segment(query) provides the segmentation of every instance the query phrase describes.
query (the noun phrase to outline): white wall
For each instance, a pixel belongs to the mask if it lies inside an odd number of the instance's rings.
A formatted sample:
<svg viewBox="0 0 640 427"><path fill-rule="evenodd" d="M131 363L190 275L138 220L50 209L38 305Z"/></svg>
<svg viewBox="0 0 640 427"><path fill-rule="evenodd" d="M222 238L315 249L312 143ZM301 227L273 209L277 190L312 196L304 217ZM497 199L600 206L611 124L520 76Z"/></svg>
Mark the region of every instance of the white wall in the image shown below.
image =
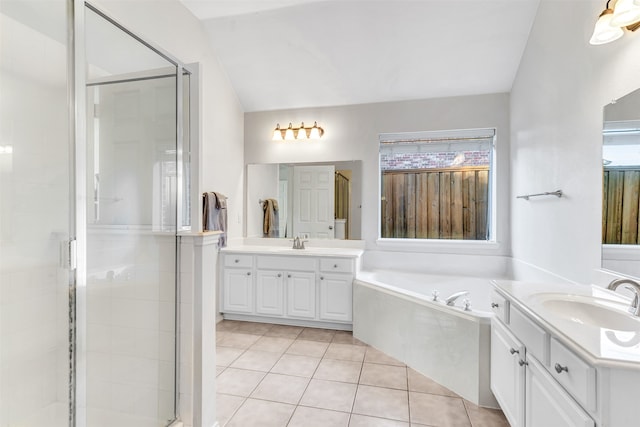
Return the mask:
<svg viewBox="0 0 640 427"><path fill-rule="evenodd" d="M640 34L629 34L614 43L602 46L590 46L588 42L596 19L604 6L604 2L542 0L511 94L512 248L514 258L575 281L585 283L597 280L593 270L600 267L602 166L601 153L603 106L640 86L640 63L638 57ZM561 189L567 194L562 199L543 198L527 201L514 199L516 195Z"/></svg>
<svg viewBox="0 0 640 427"><path fill-rule="evenodd" d="M509 253L509 235L508 224L509 204L508 200L509 176L509 94L485 95L387 103L249 113L245 114L245 163L287 163L363 160L362 211L362 237L366 242L366 247L371 250L379 249L376 240L378 236L379 183L378 156L378 133L497 127L497 166L499 175L497 190L499 202L497 216L500 246L492 251L492 255L505 255ZM298 125L303 121L308 124L316 121L325 129L322 140L306 142L285 142L271 141L272 132L278 122L284 128L291 122ZM449 248L445 251L465 252ZM437 248L430 248L431 251L443 251Z"/></svg>
<svg viewBox="0 0 640 427"><path fill-rule="evenodd" d="M210 48L209 42L200 22L177 0L163 0L151 2L143 0L98 0L93 3L116 19L127 28L171 53L185 64L197 62L201 64L200 100L201 132L200 137L202 174L198 192L213 191L222 193L229 197L228 206L228 238L242 237L243 189L244 170L243 151L243 111L229 80Z"/></svg>

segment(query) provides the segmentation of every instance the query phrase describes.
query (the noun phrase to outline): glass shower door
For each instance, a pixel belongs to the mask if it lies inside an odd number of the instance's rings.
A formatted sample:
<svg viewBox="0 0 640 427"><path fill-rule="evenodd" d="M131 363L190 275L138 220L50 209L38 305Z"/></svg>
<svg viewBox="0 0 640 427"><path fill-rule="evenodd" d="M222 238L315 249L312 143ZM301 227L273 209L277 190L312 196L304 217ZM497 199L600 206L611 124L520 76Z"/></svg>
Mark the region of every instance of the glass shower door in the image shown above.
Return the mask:
<svg viewBox="0 0 640 427"><path fill-rule="evenodd" d="M177 66L95 11L86 9L87 88L86 205L86 333L78 339L86 339L86 426L166 426L175 418L176 370L176 241L178 192L177 133Z"/></svg>
<svg viewBox="0 0 640 427"><path fill-rule="evenodd" d="M0 427L63 427L69 425L70 390L69 315L69 291L74 282L65 258L71 227L71 163L70 114L68 106L67 33L67 4L66 0L20 1L1 0L0 5Z"/></svg>

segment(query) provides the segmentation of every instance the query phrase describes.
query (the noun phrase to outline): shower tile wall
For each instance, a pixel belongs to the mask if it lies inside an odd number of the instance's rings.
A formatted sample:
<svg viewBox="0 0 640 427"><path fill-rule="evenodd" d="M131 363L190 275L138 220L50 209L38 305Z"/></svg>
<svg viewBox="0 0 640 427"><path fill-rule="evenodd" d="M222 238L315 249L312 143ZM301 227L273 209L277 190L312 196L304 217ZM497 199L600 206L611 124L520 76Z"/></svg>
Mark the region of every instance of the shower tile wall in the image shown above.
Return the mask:
<svg viewBox="0 0 640 427"><path fill-rule="evenodd" d="M89 258L87 288L87 377L88 425L109 422L140 426L158 426L157 419L169 421L173 416L175 324L175 236L143 230L133 231L104 227L88 229L88 248Z"/></svg>
<svg viewBox="0 0 640 427"><path fill-rule="evenodd" d="M25 13L24 3L3 1L0 7L0 427L63 426L68 425L68 272L60 266L61 245L69 236L69 147L67 105L65 32L65 1L54 0L43 4L39 13Z"/></svg>

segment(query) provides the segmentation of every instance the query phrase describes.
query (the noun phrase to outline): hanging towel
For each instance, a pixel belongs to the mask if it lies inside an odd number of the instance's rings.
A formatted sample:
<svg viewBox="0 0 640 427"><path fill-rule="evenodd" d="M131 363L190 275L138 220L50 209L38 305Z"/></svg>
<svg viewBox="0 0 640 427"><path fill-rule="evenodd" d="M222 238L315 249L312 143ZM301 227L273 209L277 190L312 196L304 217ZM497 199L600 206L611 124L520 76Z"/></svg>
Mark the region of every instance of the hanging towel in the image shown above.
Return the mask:
<svg viewBox="0 0 640 427"><path fill-rule="evenodd" d="M223 233L220 237L220 246L225 248L227 239L227 197L220 193L212 192L203 193L203 227L204 231L222 231Z"/></svg>
<svg viewBox="0 0 640 427"><path fill-rule="evenodd" d="M264 220L263 218L263 237L279 237L279 224L278 203L276 199L267 199L263 201Z"/></svg>

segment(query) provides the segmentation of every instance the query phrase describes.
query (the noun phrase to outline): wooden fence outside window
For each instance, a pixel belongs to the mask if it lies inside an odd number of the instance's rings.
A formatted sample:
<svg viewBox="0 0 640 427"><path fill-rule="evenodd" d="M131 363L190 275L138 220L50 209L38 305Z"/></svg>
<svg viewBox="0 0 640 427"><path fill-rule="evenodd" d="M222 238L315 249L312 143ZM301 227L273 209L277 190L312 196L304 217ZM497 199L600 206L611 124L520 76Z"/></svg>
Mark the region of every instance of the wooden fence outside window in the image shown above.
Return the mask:
<svg viewBox="0 0 640 427"><path fill-rule="evenodd" d="M640 168L611 168L604 170L603 183L603 207L602 236L604 244L640 244L639 232L640 176Z"/></svg>
<svg viewBox="0 0 640 427"><path fill-rule="evenodd" d="M382 172L382 206L381 237L386 238L451 239L474 240L488 240L489 200L488 201L489 167L466 167L460 168L417 170L390 170Z"/></svg>

